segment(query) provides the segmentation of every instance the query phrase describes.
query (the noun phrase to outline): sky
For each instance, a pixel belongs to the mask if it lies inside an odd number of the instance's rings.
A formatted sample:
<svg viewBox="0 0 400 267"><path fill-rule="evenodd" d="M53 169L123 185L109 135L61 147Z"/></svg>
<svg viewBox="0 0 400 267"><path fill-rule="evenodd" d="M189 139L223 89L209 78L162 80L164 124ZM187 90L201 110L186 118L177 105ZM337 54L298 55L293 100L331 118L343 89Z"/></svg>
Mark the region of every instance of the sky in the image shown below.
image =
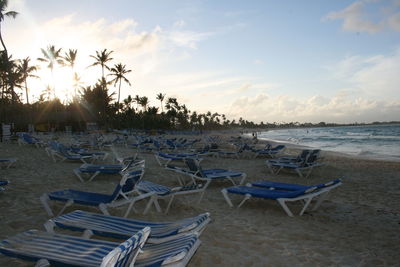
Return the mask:
<svg viewBox="0 0 400 267"><path fill-rule="evenodd" d="M37 99L44 87L52 83L49 69L36 59L42 56L40 49L52 44L66 52L70 49L78 49L76 70L85 85L93 85L101 75L100 66L88 67L95 61L90 56L103 49L113 50L111 66L120 62L133 71L127 75L132 85L122 84L121 100L129 95L148 96L152 107L161 105L155 95L163 92L167 97L175 97L192 111L225 114L228 119L244 119L256 122L329 122L344 123L400 120L400 0L311 0L307 1L289 0L254 0L250 1L230 0L118 0L111 1L97 0L9 0L8 10L20 12L16 19L6 18L1 29L7 48L14 58L31 58L33 63L42 66L38 73L42 78L28 80L31 89L30 98ZM61 99L72 93L71 69L58 67L54 71L57 96ZM111 87L112 92L118 88Z"/></svg>

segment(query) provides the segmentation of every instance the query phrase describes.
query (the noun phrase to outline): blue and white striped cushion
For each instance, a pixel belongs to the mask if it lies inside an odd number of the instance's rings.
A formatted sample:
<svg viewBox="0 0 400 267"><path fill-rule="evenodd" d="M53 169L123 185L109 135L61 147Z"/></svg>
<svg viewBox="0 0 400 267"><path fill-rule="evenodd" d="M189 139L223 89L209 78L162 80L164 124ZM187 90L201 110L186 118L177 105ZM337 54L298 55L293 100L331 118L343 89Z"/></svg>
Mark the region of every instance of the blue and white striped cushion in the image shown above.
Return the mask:
<svg viewBox="0 0 400 267"><path fill-rule="evenodd" d="M137 231L147 226L151 227L151 232L148 240L172 237L181 233L199 231L205 226L205 222L209 220L210 215L207 213L201 214L195 217L187 218L172 222L155 222L143 221L100 214L96 213L92 213L84 211L77 210L70 213L51 219L58 227L81 231L88 229L92 230L95 234L123 239L129 237Z"/></svg>

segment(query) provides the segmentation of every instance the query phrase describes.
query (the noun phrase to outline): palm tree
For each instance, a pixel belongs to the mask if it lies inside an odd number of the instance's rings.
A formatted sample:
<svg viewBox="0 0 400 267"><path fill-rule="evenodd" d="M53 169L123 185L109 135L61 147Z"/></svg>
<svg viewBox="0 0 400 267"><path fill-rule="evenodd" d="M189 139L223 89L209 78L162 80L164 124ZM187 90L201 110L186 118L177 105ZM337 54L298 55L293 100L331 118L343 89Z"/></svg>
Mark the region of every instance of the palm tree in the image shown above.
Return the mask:
<svg viewBox="0 0 400 267"><path fill-rule="evenodd" d="M75 49L69 49L69 51L64 53L64 56L62 57L65 61L66 65L70 66L72 70L72 72L74 72L74 68L77 55L77 50Z"/></svg>
<svg viewBox="0 0 400 267"><path fill-rule="evenodd" d="M160 101L161 108L162 110L162 114L163 112L163 105L162 104L165 97L165 94L159 93L158 95L157 93L156 99Z"/></svg>
<svg viewBox="0 0 400 267"><path fill-rule="evenodd" d="M43 62L48 63L47 67L51 70L51 72L53 83L53 97L55 97L55 89L54 72L54 68L56 64L62 65L65 63L62 59L61 52L61 47L60 49L56 49L54 45L49 45L45 51L45 49L41 49L42 53L44 57L42 58L38 58L39 61Z"/></svg>
<svg viewBox="0 0 400 267"><path fill-rule="evenodd" d="M130 81L124 76L128 73L132 71L131 70L127 70L125 65L122 65L120 62L119 64L115 64L113 68L110 69L111 73L112 74L108 74L115 77L114 78L111 82L114 82L114 87L119 81L118 95L117 106L119 110L120 95L120 91L122 82L122 80L127 83L130 87L131 85Z"/></svg>
<svg viewBox="0 0 400 267"><path fill-rule="evenodd" d="M96 51L96 55L95 56L91 55L89 56L95 59L95 62L91 65L88 67L93 66L95 66L100 65L102 69L102 77L104 80L104 69L105 67L108 71L109 69L109 67L105 64L108 62L112 60L113 58L110 57L111 53L113 53L113 51L107 51L107 49L105 49L101 51Z"/></svg>
<svg viewBox="0 0 400 267"><path fill-rule="evenodd" d="M138 95L136 95L134 99L134 102L138 103L137 104L136 110L138 111L139 103L140 105L141 97Z"/></svg>
<svg viewBox="0 0 400 267"><path fill-rule="evenodd" d="M78 97L77 96L77 88L82 88L83 83L82 83L81 79L75 71L74 73L73 80L74 94L74 98Z"/></svg>
<svg viewBox="0 0 400 267"><path fill-rule="evenodd" d="M5 9L7 8L8 4L8 0L0 0L0 40L4 49L6 57L7 57L7 50L4 42L2 37L1 30L1 23L4 19L6 17L10 17L15 18L18 14L18 12L14 11L7 11L6 13Z"/></svg>
<svg viewBox="0 0 400 267"><path fill-rule="evenodd" d="M24 59L19 61L19 65L17 66L19 73L20 71L21 78L24 83L25 87L25 89L27 104L29 104L29 96L27 82L27 78L31 77L36 78L38 78L38 76L31 73L37 71L37 66L33 66L29 65L30 59L29 57L28 57Z"/></svg>
<svg viewBox="0 0 400 267"><path fill-rule="evenodd" d="M65 61L65 65L71 67L72 74L72 78L74 89L74 97L76 97L77 89L77 83L79 83L80 78L74 70L76 60L77 56L77 50L75 49L69 49L69 51L64 53L64 56L62 57Z"/></svg>
<svg viewBox="0 0 400 267"><path fill-rule="evenodd" d="M143 108L144 112L145 111L147 110L147 106L149 103L148 97L144 96L140 98L140 104Z"/></svg>

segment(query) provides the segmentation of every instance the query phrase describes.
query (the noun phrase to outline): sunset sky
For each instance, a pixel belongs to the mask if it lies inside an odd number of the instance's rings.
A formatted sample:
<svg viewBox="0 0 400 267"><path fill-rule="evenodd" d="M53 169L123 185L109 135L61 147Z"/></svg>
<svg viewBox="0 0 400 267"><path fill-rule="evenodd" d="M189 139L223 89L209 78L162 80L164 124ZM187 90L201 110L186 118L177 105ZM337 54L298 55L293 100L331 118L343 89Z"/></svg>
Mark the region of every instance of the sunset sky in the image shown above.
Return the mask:
<svg viewBox="0 0 400 267"><path fill-rule="evenodd" d="M24 58L28 56L40 67L40 80L29 80L32 98L37 99L43 88L50 84L50 71L35 58L42 56L39 48L45 48L50 44L65 50L78 49L78 57L76 70L86 85L92 85L101 75L100 67L87 68L94 60L88 56L102 49L114 50L111 66L116 63L126 64L132 71L128 76L133 86L123 85L121 99L130 94L150 97L150 105L160 106L155 97L158 92L166 93L168 97L177 97L179 102L187 105L192 111L225 113L228 119L236 119L240 117L257 122L320 122L364 122L400 120L400 0L367 0L361 1L339 0L314 0L306 1L290 0L276 1L262 0L256 1L222 0L218 1L174 0L145 1L119 0L110 1L96 0L75 0L65 1L43 0L10 0L8 10L14 10L20 13L16 19L6 18L2 25L2 32L9 52L15 58ZM57 94L62 100L67 92L71 93L71 70L67 68L55 68Z"/></svg>

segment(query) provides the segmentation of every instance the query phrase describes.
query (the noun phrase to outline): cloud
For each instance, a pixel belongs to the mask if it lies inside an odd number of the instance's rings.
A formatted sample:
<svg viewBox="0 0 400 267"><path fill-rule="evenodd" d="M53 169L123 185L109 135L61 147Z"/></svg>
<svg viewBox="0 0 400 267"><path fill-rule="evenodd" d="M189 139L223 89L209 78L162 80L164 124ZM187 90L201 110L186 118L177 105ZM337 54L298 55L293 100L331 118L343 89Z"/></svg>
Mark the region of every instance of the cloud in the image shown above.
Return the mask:
<svg viewBox="0 0 400 267"><path fill-rule="evenodd" d="M229 111L226 115L232 118L246 117L247 120L270 122L292 122L296 121L307 122L320 122L320 121L341 123L362 122L382 121L399 120L398 115L400 112L400 100L388 101L373 100L360 97L356 98L351 97L340 94L331 98L327 98L322 96L315 96L305 99L299 99L284 95L275 96L266 94L260 94L253 97L242 97L235 100L232 104Z"/></svg>
<svg viewBox="0 0 400 267"><path fill-rule="evenodd" d="M347 84L352 90L365 95L371 98L386 99L399 99L400 69L400 47L390 55L375 55L363 57L358 55L354 56L350 56L329 67L328 69L332 74L334 78Z"/></svg>
<svg viewBox="0 0 400 267"><path fill-rule="evenodd" d="M337 19L342 19L343 21L342 27L345 31L366 32L371 33L375 33L381 30L383 26L383 22L375 23L369 20L368 19L368 14L364 10L365 1L358 1L353 3L344 9L340 11L334 12L329 13L326 17L326 19L334 20Z"/></svg>
<svg viewBox="0 0 400 267"><path fill-rule="evenodd" d="M231 118L245 117L249 120L269 122L289 122L293 121L308 122L318 122L322 121L329 122L348 123L355 122L390 121L399 120L400 108L399 86L400 82L400 48L389 55L377 55L363 56L357 55L349 56L326 69L332 76L332 82L336 84L342 84L346 87L337 87L334 95L315 95L303 98L285 94L275 94L276 90L270 90L266 93L260 93L253 95L236 97L226 109L226 115Z"/></svg>
<svg viewBox="0 0 400 267"><path fill-rule="evenodd" d="M397 13L389 17L388 21L388 25L394 30L398 32L400 32L400 13Z"/></svg>

